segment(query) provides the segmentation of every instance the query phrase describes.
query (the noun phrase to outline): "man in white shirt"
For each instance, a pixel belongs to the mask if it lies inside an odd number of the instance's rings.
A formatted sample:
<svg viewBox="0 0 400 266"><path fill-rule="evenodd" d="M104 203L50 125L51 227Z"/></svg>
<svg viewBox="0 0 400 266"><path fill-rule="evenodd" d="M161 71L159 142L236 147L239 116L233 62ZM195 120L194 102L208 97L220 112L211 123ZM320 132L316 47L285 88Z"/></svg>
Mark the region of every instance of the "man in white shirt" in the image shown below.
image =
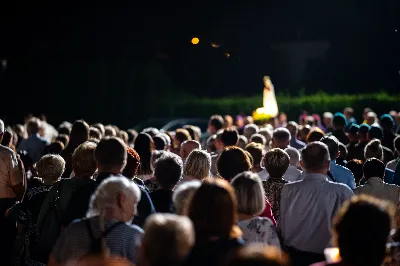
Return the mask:
<svg viewBox="0 0 400 266"><path fill-rule="evenodd" d="M308 265L324 260L323 250L330 245L332 219L344 202L348 200L354 195L351 189L347 185L332 182L328 180L327 174L330 167L330 159L328 147L324 144L320 142L314 142L307 145L301 152L301 165L304 170L303 179L299 181L287 184L283 187L281 195L280 216L279 224L283 241L287 247L295 265Z"/></svg>

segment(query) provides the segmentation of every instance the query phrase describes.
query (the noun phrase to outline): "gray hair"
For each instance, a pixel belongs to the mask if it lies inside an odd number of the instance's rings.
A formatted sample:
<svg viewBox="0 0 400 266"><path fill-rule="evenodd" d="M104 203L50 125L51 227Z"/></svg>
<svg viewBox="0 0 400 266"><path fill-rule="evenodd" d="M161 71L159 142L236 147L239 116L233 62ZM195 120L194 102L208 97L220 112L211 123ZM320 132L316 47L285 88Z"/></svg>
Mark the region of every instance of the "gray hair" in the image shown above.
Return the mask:
<svg viewBox="0 0 400 266"><path fill-rule="evenodd" d="M251 136L259 132L259 127L257 125L253 124L249 124L244 127L243 135L246 136L247 139L250 139Z"/></svg>
<svg viewBox="0 0 400 266"><path fill-rule="evenodd" d="M323 114L323 118L328 118L333 119L333 114L330 112L324 112Z"/></svg>
<svg viewBox="0 0 400 266"><path fill-rule="evenodd" d="M59 155L51 154L47 154L49 155L45 155L35 164L35 168L40 178L47 179L49 179L53 181L57 181L62 175L65 169L65 160Z"/></svg>
<svg viewBox="0 0 400 266"><path fill-rule="evenodd" d="M175 207L176 213L182 215L185 209L187 204L189 201L191 197L201 185L202 184L201 182L197 180L193 180L193 181L184 182L176 187L173 194L173 202Z"/></svg>
<svg viewBox="0 0 400 266"><path fill-rule="evenodd" d="M313 142L309 144L304 148L301 151L301 159L303 166L304 169L310 171L315 171L322 170L325 166L326 162L330 161L330 157L329 150L327 145L323 143L318 141L319 142Z"/></svg>
<svg viewBox="0 0 400 266"><path fill-rule="evenodd" d="M291 135L290 131L286 128L281 127L276 129L275 129L272 137L278 141L290 141L291 137Z"/></svg>
<svg viewBox="0 0 400 266"><path fill-rule="evenodd" d="M300 158L300 152L296 149L292 147L289 147L284 150L289 156L290 160L290 165L297 166L299 164Z"/></svg>
<svg viewBox="0 0 400 266"><path fill-rule="evenodd" d="M232 179L231 184L234 188L238 203L238 213L250 215L259 215L265 208L265 192L261 182L261 180L257 174L250 172L243 172Z"/></svg>
<svg viewBox="0 0 400 266"><path fill-rule="evenodd" d="M198 149L194 149L189 155L186 160L183 173L185 175L194 177L202 180L202 179L206 178L210 176L211 162L211 157L209 153L205 151Z"/></svg>
<svg viewBox="0 0 400 266"><path fill-rule="evenodd" d="M3 133L4 133L4 123L0 118L0 134Z"/></svg>

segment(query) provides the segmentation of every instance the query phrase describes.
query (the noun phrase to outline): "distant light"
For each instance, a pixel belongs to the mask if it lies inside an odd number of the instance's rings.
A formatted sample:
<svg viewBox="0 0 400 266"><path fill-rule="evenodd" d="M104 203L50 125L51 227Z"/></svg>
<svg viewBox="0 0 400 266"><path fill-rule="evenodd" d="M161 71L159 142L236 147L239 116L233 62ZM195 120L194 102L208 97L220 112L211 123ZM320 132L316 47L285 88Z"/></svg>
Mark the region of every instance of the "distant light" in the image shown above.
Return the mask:
<svg viewBox="0 0 400 266"><path fill-rule="evenodd" d="M230 58L231 55L229 53L225 53L225 56L228 58Z"/></svg>
<svg viewBox="0 0 400 266"><path fill-rule="evenodd" d="M396 34L398 31L396 28L395 30Z"/></svg>
<svg viewBox="0 0 400 266"><path fill-rule="evenodd" d="M220 46L220 45L215 43L211 43L211 46L214 48L219 48Z"/></svg>
<svg viewBox="0 0 400 266"><path fill-rule="evenodd" d="M199 43L199 38L195 37L193 39L192 37L191 43L195 45Z"/></svg>

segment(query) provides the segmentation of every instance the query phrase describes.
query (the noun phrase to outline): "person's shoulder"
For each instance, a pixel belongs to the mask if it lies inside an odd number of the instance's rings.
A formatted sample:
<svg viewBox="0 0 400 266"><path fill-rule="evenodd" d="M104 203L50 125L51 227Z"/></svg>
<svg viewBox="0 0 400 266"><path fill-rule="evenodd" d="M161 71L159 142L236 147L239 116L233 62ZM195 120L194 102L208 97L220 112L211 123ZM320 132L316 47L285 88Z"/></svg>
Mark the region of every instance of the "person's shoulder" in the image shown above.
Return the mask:
<svg viewBox="0 0 400 266"><path fill-rule="evenodd" d="M341 165L335 163L334 165L336 169L340 169L339 170L344 172L349 173L352 175L354 174L347 168Z"/></svg>
<svg viewBox="0 0 400 266"><path fill-rule="evenodd" d="M124 224L126 229L130 231L132 233L136 235L142 235L144 234L144 230L138 226L134 224L130 224L126 223Z"/></svg>
<svg viewBox="0 0 400 266"><path fill-rule="evenodd" d="M348 185L341 183L329 181L327 181L331 187L335 189L335 191L341 194L354 194L353 191Z"/></svg>
<svg viewBox="0 0 400 266"><path fill-rule="evenodd" d="M15 155L14 151L10 148L6 146L0 145L0 154L11 155Z"/></svg>

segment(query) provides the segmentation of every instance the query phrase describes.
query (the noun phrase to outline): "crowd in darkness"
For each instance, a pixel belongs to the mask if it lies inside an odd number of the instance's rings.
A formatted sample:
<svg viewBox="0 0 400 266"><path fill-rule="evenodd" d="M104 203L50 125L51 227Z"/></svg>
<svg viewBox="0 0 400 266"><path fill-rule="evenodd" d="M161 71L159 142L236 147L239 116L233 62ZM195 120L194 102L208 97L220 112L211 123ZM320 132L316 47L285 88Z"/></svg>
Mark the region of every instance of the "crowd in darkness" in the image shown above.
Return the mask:
<svg viewBox="0 0 400 266"><path fill-rule="evenodd" d="M92 124L80 119L72 123L65 121L56 128L47 122L45 117L27 117L23 124L6 125L0 120L0 258L1 265L95 265L184 266L188 265L257 266L363 266L400 266L400 207L400 113L393 111L379 115L367 107L360 118L353 117L353 108L349 107L338 113L304 114L290 121L284 113L262 125L255 124L251 116L214 115L210 117L207 132L202 132L196 125L188 125L171 132L162 131L156 128L147 128L140 132L130 129L125 131L114 125Z"/></svg>

